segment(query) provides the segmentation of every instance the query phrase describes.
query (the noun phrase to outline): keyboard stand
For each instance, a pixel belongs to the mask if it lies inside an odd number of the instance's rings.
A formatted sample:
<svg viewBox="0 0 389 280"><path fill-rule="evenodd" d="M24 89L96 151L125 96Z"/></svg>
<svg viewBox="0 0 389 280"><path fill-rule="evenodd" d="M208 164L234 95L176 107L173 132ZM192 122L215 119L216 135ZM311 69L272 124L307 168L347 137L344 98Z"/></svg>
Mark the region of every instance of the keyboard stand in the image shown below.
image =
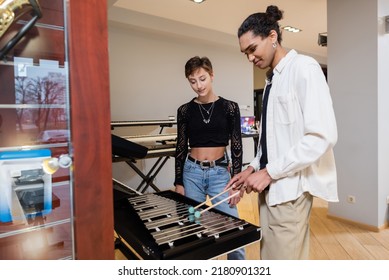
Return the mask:
<svg viewBox="0 0 389 280"><path fill-rule="evenodd" d="M124 151L127 153L121 154L114 154L119 156L113 156L113 162L124 161L143 179L136 189L136 192L145 193L150 186L155 192L160 192L160 189L154 184L154 180L170 157L175 155L175 142L177 135L176 133L161 134L165 127L171 127L176 124L176 120L170 120L132 121L115 121L111 122L111 130L116 127L143 126L153 126L160 125L160 130L158 135L141 135L113 137L120 138L115 140L122 142L122 146L126 146L125 141L132 143L135 147L138 145L147 149L147 153L146 153L140 157L133 156L129 156L130 152ZM155 158L157 159L150 170L146 174L136 166L136 159L146 159L148 158ZM155 143L150 146L146 144Z"/></svg>
<svg viewBox="0 0 389 280"><path fill-rule="evenodd" d="M140 183L136 189L138 191L144 194L149 186L155 190L157 192L161 191L160 190L153 182L156 177L162 168L170 157L170 155L166 155L164 156L160 156L146 175L135 165L135 162L131 161L126 161L126 162L142 179L141 183Z"/></svg>
<svg viewBox="0 0 389 280"><path fill-rule="evenodd" d="M153 182L154 179L161 168L159 168L158 172L153 173L154 170L159 163L161 158L159 158L156 163L155 163L151 169L146 175L136 166L134 162L130 161L126 161L126 162L142 179L141 183L140 183L136 189L136 190L141 192L142 193L144 193L148 187L148 186L152 187L155 191L159 192L160 191L157 187ZM140 191L142 187L145 183L146 185L142 191Z"/></svg>

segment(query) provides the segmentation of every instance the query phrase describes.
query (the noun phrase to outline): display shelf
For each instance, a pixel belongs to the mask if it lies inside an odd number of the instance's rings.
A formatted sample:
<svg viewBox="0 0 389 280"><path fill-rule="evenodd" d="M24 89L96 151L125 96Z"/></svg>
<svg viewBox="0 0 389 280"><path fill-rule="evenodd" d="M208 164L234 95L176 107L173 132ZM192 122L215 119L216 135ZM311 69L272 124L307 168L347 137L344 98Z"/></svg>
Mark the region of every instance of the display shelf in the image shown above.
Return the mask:
<svg viewBox="0 0 389 280"><path fill-rule="evenodd" d="M61 168L49 166L50 160L65 155L71 157L70 152L71 144L69 106L69 72L67 60L67 50L65 18L67 5L64 0L38 0L43 15L26 34L22 40L14 46L0 62L0 142L0 154L23 155L9 158L0 158L0 259L74 259L74 246L72 206L72 183L71 168ZM26 13L10 26L4 36L0 36L0 48L6 45L10 38L28 23L30 14ZM38 157L25 155L29 151L50 151Z"/></svg>

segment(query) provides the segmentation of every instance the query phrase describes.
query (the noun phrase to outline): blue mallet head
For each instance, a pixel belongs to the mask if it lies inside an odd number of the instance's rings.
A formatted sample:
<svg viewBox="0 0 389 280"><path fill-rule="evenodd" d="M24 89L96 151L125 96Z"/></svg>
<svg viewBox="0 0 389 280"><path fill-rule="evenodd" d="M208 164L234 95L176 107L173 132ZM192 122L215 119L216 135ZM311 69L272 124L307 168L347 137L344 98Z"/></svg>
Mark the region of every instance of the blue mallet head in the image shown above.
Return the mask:
<svg viewBox="0 0 389 280"><path fill-rule="evenodd" d="M189 212L189 213L193 214L195 211L194 207L192 205L191 208L190 206L188 210Z"/></svg>
<svg viewBox="0 0 389 280"><path fill-rule="evenodd" d="M194 214L195 218L200 218L201 214L201 212L200 211L196 211Z"/></svg>

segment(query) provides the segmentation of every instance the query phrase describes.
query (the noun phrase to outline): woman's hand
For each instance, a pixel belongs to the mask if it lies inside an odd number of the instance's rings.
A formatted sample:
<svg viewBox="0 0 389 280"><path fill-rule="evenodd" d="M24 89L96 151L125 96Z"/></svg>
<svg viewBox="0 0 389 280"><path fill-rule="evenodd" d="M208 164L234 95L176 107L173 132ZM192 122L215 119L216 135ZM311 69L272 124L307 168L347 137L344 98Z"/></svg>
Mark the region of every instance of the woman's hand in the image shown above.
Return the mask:
<svg viewBox="0 0 389 280"><path fill-rule="evenodd" d="M175 187L175 191L180 194L183 195L185 195L185 190L183 185L176 185Z"/></svg>

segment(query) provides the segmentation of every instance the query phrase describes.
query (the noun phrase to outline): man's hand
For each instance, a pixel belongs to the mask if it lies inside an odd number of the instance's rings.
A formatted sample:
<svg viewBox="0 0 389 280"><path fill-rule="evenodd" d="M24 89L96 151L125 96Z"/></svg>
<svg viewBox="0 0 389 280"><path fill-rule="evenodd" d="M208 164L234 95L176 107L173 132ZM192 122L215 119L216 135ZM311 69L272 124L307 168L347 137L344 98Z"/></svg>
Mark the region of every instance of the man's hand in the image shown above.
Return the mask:
<svg viewBox="0 0 389 280"><path fill-rule="evenodd" d="M225 188L226 189L232 187L233 190L240 190L240 197L243 197L246 187L245 180L246 182L246 180L254 170L253 167L249 166L247 169L235 175L228 183Z"/></svg>
<svg viewBox="0 0 389 280"><path fill-rule="evenodd" d="M246 193L250 193L252 191L260 193L271 183L272 179L268 173L266 168L264 168L252 174L248 177L244 183L247 187Z"/></svg>

